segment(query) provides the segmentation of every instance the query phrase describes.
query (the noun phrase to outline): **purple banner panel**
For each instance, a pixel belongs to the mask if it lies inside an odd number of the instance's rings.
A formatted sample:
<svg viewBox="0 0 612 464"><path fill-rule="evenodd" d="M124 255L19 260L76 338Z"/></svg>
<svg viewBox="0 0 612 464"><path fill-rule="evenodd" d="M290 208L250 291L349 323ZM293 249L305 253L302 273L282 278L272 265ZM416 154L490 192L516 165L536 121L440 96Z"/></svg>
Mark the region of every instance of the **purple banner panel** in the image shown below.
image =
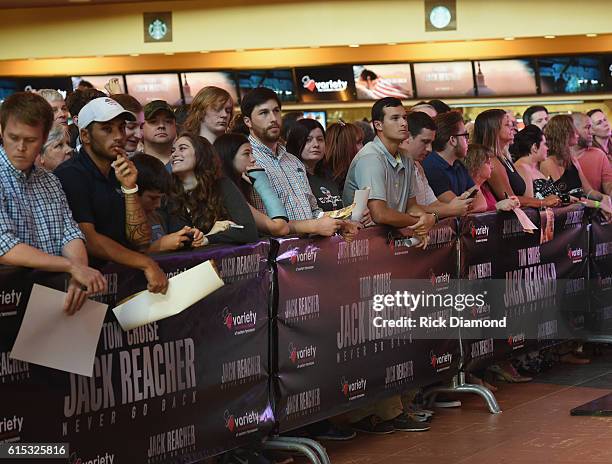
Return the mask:
<svg viewBox="0 0 612 464"><path fill-rule="evenodd" d="M588 316L587 325L589 332L598 335L612 335L612 224L603 220L600 215L596 215L591 221L590 260L590 312Z"/></svg>
<svg viewBox="0 0 612 464"><path fill-rule="evenodd" d="M188 463L258 440L272 428L274 419L269 400L269 297L272 274L268 259L269 241L238 247L221 247L158 256L156 260L170 277L209 259L214 261L226 285L178 315L127 332L123 331L109 309L100 337L92 379L10 359L9 355L27 303L32 283L37 282L61 289L65 286L64 276L2 269L0 287L6 304L2 306L0 349L0 395L2 399L2 417L18 425L0 432L0 440L28 442L69 442L71 455L70 463L89 462ZM109 293L96 298L112 304L147 287L142 272L111 264L103 269L109 283Z"/></svg>
<svg viewBox="0 0 612 464"><path fill-rule="evenodd" d="M401 232L379 227L362 230L353 242L346 242L340 237L309 239L280 239L277 261L278 277L278 373L280 397L276 409L281 431L286 431L363 406L385 396L447 378L456 372L458 340L412 340L410 328L377 328L372 320L381 313L372 309L374 294L389 294L397 289L397 282L413 279L443 280L455 275L456 267L456 228L453 220L440 223L430 234L432 244L425 250L415 248Z"/></svg>
<svg viewBox="0 0 612 464"><path fill-rule="evenodd" d="M584 325L587 296L586 292L588 232L585 210L580 204L546 210L524 209L525 213L538 228L534 233L526 233L513 213L485 213L462 218L460 225L460 276L462 287L469 287L469 292L476 293L488 290L488 305L471 310L473 318L496 320L506 317L507 324L505 336L482 337L478 330L461 330L468 369L474 369L507 357L521 349L544 347L558 342L560 334L578 336Z"/></svg>

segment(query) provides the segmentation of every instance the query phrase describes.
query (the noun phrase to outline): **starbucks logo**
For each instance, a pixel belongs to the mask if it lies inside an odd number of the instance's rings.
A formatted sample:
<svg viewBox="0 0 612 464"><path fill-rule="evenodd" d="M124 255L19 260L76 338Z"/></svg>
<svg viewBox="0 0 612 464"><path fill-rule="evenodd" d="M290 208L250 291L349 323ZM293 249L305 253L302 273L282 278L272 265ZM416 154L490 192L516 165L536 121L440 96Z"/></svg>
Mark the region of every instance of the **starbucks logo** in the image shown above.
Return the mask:
<svg viewBox="0 0 612 464"><path fill-rule="evenodd" d="M164 38L168 31L168 27L164 22L159 19L155 19L154 21L149 24L148 31L150 37L156 40L160 40Z"/></svg>

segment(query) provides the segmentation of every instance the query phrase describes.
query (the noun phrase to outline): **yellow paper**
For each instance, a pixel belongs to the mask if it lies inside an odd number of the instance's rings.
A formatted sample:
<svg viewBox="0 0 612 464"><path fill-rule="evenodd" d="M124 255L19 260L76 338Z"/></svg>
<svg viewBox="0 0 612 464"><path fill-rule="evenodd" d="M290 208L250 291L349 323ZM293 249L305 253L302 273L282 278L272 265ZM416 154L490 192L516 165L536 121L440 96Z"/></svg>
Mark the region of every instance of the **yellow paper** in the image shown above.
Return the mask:
<svg viewBox="0 0 612 464"><path fill-rule="evenodd" d="M148 291L141 292L128 299L113 309L116 317L122 328L126 331L162 319L176 315L207 296L224 285L224 283L216 271L211 261L207 261L169 279L169 285L166 295L152 293Z"/></svg>

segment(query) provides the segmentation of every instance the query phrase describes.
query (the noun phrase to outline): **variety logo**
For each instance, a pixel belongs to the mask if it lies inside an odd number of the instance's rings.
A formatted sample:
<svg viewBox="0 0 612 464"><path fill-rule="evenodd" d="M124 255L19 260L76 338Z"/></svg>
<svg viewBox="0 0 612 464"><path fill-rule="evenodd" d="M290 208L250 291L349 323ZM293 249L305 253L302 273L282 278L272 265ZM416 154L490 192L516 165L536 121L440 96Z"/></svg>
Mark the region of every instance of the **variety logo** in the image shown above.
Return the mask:
<svg viewBox="0 0 612 464"><path fill-rule="evenodd" d="M106 453L102 455L98 454L95 458L81 458L76 456L76 453L73 453L69 458L69 462L72 464L113 464L115 455L111 453Z"/></svg>
<svg viewBox="0 0 612 464"><path fill-rule="evenodd" d="M312 366L315 364L316 358L317 347L314 345L310 345L306 347L302 348L298 348L292 341L288 348L289 354L289 358L294 365L299 369L300 368Z"/></svg>
<svg viewBox="0 0 612 464"><path fill-rule="evenodd" d="M475 306L471 308L471 313L473 318L476 319L486 319L490 318L491 311L491 307L488 303L481 306Z"/></svg>
<svg viewBox="0 0 612 464"><path fill-rule="evenodd" d="M525 333L521 333L514 335L510 335L507 340L508 345L514 350L516 350L524 347L526 339Z"/></svg>
<svg viewBox="0 0 612 464"><path fill-rule="evenodd" d="M17 309L22 299L22 292L13 289L7 292L7 290L0 292L0 317L4 317L13 316L17 314Z"/></svg>
<svg viewBox="0 0 612 464"><path fill-rule="evenodd" d="M485 225L477 227L471 222L470 233L475 242L478 243L487 242L489 233L489 227Z"/></svg>
<svg viewBox="0 0 612 464"><path fill-rule="evenodd" d="M16 441L19 439L19 435L23 429L24 417L14 415L13 417L2 417L2 420L0 420L0 436L3 439L0 439L0 443L3 442Z"/></svg>
<svg viewBox="0 0 612 464"><path fill-rule="evenodd" d="M303 252L301 252L299 246L289 251L290 260L291 264L296 266L296 271L310 270L314 268L320 248L316 247L313 245L307 245Z"/></svg>
<svg viewBox="0 0 612 464"><path fill-rule="evenodd" d="M226 429L237 437L242 436L256 432L258 429L260 421L260 416L258 412L254 410L249 411L239 416L236 416L225 409L224 416L224 420Z"/></svg>
<svg viewBox="0 0 612 464"><path fill-rule="evenodd" d="M352 401L364 397L366 393L367 381L364 377L351 382L344 377L342 377L341 384L341 391L344 396L350 401Z"/></svg>
<svg viewBox="0 0 612 464"><path fill-rule="evenodd" d="M450 274L446 273L436 276L436 275L432 268L430 271L430 281L433 288L440 289L447 289L450 285Z"/></svg>
<svg viewBox="0 0 612 464"><path fill-rule="evenodd" d="M582 262L583 256L583 252L582 248L572 248L569 244L567 247L567 255L568 257L574 264Z"/></svg>
<svg viewBox="0 0 612 464"><path fill-rule="evenodd" d="M342 92L347 90L348 86L348 82L340 79L334 80L322 81L318 82L306 75L302 77L302 83L304 88L313 93L317 92L321 93L338 92Z"/></svg>
<svg viewBox="0 0 612 464"><path fill-rule="evenodd" d="M433 350L430 353L430 364L438 373L447 370L451 367L453 356L449 351L439 356L435 354Z"/></svg>
<svg viewBox="0 0 612 464"><path fill-rule="evenodd" d="M228 307L224 307L222 314L222 320L224 325L229 331L233 331L235 335L241 335L254 332L257 320L257 313L253 311L244 312L238 315L234 315Z"/></svg>

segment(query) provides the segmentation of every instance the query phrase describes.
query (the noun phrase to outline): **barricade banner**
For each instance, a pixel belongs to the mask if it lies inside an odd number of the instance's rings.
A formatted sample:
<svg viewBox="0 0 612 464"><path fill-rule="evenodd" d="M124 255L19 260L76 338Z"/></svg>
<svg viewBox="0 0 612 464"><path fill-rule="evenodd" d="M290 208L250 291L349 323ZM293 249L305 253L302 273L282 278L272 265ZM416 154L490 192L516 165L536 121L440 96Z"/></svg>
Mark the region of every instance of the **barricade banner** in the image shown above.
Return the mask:
<svg viewBox="0 0 612 464"><path fill-rule="evenodd" d="M407 313L395 307L377 311L372 308L375 295L391 294L411 279L422 279L434 283L450 280L456 270L456 229L454 221L444 221L430 232L431 244L426 250L417 249L400 232L381 227L362 230L353 242L346 242L340 237L313 239L281 239L276 263L278 272L278 291L277 338L279 394L276 411L281 431L286 431L366 405L381 397L446 378L456 372L458 345L457 337L441 336L431 340L412 340L410 327L375 327L374 318L396 318Z"/></svg>
<svg viewBox="0 0 612 464"><path fill-rule="evenodd" d="M588 233L584 209L580 204L540 212L534 209L525 209L525 214L540 228L532 234L525 232L514 214L494 212L470 216L461 220L460 227L460 276L462 285L469 288L469 292L487 292L487 306L472 309L472 316L476 319L505 320L507 325L496 331L485 329L462 329L466 366L471 370L507 357L512 353L529 348L540 348L557 343L562 339L578 336L583 328L587 297L586 292Z"/></svg>
<svg viewBox="0 0 612 464"><path fill-rule="evenodd" d="M599 335L612 335L612 222L605 222L598 213L591 221L590 250L590 283L589 287L590 305L590 311L587 324L588 333Z"/></svg>
<svg viewBox="0 0 612 464"><path fill-rule="evenodd" d="M222 247L158 256L156 260L169 277L209 259L213 259L226 285L178 315L127 332L123 331L109 309L100 337L92 379L10 359L9 355L34 281L63 290L64 276L3 270L0 283L5 300L13 306L3 308L2 326L11 326L10 332L3 329L0 341L0 395L2 399L2 420L15 424L0 431L0 440L28 442L66 442L70 444L70 463L89 462L188 463L225 451L260 438L272 429L274 418L269 399L269 295L272 275L268 259L269 241L237 247ZM109 293L96 298L112 304L146 287L142 272L111 264L103 270L109 281Z"/></svg>

